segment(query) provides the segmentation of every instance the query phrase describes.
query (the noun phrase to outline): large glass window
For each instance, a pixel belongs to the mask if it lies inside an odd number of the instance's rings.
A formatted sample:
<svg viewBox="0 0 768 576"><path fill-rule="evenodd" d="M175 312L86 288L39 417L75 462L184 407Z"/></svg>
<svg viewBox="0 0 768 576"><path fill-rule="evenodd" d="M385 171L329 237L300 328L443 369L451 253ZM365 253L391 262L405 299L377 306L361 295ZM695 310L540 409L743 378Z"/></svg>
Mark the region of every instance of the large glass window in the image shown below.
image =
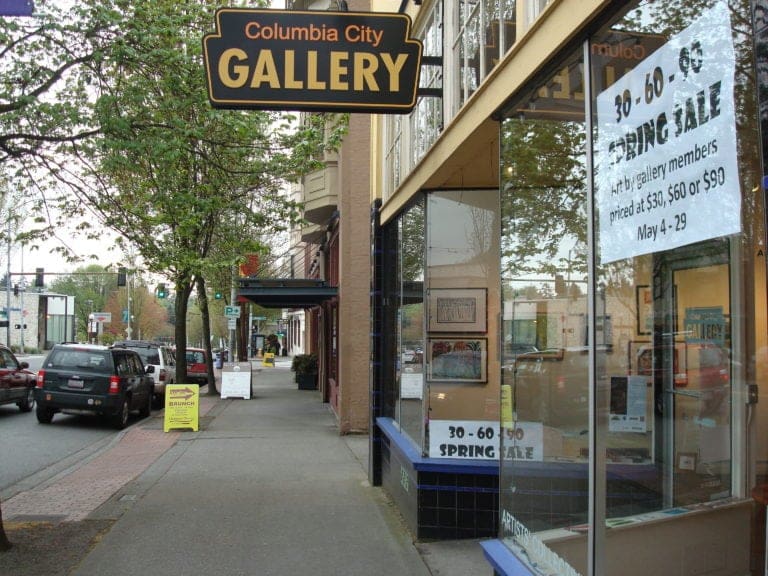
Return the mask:
<svg viewBox="0 0 768 576"><path fill-rule="evenodd" d="M423 157L442 131L443 125L443 100L442 96L443 80L443 68L442 64L427 65L423 63L420 76L420 88L436 91L441 95L439 97L434 95L419 97L415 108L410 117L410 130L413 137L412 156L411 166L415 165ZM430 11L425 23L423 31L420 35L423 45L423 57L436 57L442 60L443 52L443 31L442 2L436 2Z"/></svg>
<svg viewBox="0 0 768 576"><path fill-rule="evenodd" d="M429 397L429 438L428 453L430 457L496 460L498 441L498 364L496 340L488 336L498 334L498 190L462 190L427 193L427 325L426 356Z"/></svg>
<svg viewBox="0 0 768 576"><path fill-rule="evenodd" d="M399 395L396 417L402 431L421 449L423 442L423 428L424 417L423 408L424 388L423 353L424 331L424 286L425 222L423 201L407 209L398 220L399 238L398 276L400 285L397 319L397 356L396 360Z"/></svg>
<svg viewBox="0 0 768 576"><path fill-rule="evenodd" d="M502 237L501 241L502 313L502 449L500 491L502 536L523 557L536 564L558 566L558 574L567 574L568 560L542 554L548 539L558 529L583 527L588 524L589 398L589 309L587 297L587 187L586 132L584 123L581 52L558 65L556 74L513 104L501 128ZM610 346L611 320L602 312L599 317L609 341L600 344ZM581 542L573 552L578 557L584 556L587 542Z"/></svg>
<svg viewBox="0 0 768 576"><path fill-rule="evenodd" d="M502 241L502 455L500 479L501 530L505 543L538 574L762 574L764 570L768 406L758 400L766 373L765 215L750 1L746 0L651 0L627 2L613 20L574 52L553 62L551 76L511 101L501 128Z"/></svg>
<svg viewBox="0 0 768 576"><path fill-rule="evenodd" d="M592 39L597 282L604 289L598 300L615 318L620 346L611 357L598 350L607 367L603 387L598 387L597 440L605 447L607 491L602 502L608 527L636 521L639 515L665 520L675 516L678 530L694 522L688 515L705 505L711 514L710 527L725 532L742 546L742 552L726 551L720 540L704 533L705 519L698 519L699 533L664 548L670 552L688 547L702 554L723 552L722 573L748 573L750 508L732 513L733 504L748 495L748 446L744 441L753 426L761 427L747 394L758 346L765 338L764 300L766 296L762 270L756 277L757 254L764 242L760 160L749 1L667 1L638 3ZM617 538L607 538L609 556L623 545ZM635 53L618 64L615 53ZM633 489L632 498L624 497L626 486Z"/></svg>
<svg viewBox="0 0 768 576"><path fill-rule="evenodd" d="M455 87L455 101L456 109L460 108L477 88L482 80L499 61L516 40L516 0L459 0L453 4L454 13L451 20L455 23L455 31L452 37L452 49L455 66L458 71Z"/></svg>

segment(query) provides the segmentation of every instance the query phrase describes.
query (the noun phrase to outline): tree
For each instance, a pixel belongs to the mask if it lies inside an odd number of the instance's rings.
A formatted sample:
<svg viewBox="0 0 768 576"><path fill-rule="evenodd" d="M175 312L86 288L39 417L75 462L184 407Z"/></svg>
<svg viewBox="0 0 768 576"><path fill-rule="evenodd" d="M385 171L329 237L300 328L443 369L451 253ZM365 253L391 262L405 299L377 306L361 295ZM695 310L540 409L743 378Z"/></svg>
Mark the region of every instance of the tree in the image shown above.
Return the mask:
<svg viewBox="0 0 768 576"><path fill-rule="evenodd" d="M88 337L87 329L90 313L105 311L105 305L111 293L117 289L116 280L116 274L99 265L95 264L78 268L70 275L58 277L48 285L51 291L76 297L74 311L76 326L76 333L78 341L87 341Z"/></svg>
<svg viewBox="0 0 768 576"><path fill-rule="evenodd" d="M72 221L72 214L82 215L86 208L71 201L64 190L55 186L70 172L73 159L67 152L69 144L92 136L96 131L90 111L95 86L100 75L99 64L104 48L118 33L118 13L94 0L82 0L64 9L56 2L37 2L34 18L0 18L0 163L3 167L1 177L15 180L15 188L23 191L27 203L26 212L34 217L37 226L25 234L25 241L53 236L62 223ZM64 255L70 254L68 248L63 244L56 249ZM55 209L60 202L67 210L60 212ZM81 227L86 231L90 228L87 223Z"/></svg>
<svg viewBox="0 0 768 576"><path fill-rule="evenodd" d="M99 129L98 137L73 145L78 155L91 168L82 184L71 182L75 195L97 213L102 221L135 247L149 271L168 276L175 292L176 344L180 351L186 347L186 319L189 298L196 284L217 270L233 268L241 254L265 250L260 238L287 228L300 219L300 207L280 194L282 184L320 166L322 148L337 145L346 124L345 117L335 117L328 131L325 116L312 115L298 128L292 117L277 113L212 109L207 99L200 40L213 24L213 4L205 1L181 3L165 0L106 3L122 13L119 36L102 55L102 69L111 81L103 86L95 105L95 122ZM178 354L177 375L182 381L187 373L184 354ZM197 294L202 313L207 314L203 292Z"/></svg>

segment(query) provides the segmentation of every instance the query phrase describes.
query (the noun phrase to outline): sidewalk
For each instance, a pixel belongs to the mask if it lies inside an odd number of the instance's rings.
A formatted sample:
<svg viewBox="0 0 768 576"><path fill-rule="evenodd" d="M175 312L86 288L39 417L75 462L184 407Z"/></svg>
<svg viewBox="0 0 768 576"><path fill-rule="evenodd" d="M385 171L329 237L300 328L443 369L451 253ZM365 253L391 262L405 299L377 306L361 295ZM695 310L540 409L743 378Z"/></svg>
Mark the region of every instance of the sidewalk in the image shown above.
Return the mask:
<svg viewBox="0 0 768 576"><path fill-rule="evenodd" d="M367 482L367 436L339 436L333 416L317 392L297 390L288 358L278 358L273 369L254 362L253 399L247 400L201 396L201 428L199 432L183 431L163 433L160 415L133 426L103 452L75 470L56 477L38 489L20 493L3 504L3 517L9 519L50 515L65 521L109 521L114 523L73 572L74 576L168 575L281 576L310 572L319 576L389 576L394 575L487 576L492 573L476 541L424 543L414 545L397 512L382 490Z"/></svg>

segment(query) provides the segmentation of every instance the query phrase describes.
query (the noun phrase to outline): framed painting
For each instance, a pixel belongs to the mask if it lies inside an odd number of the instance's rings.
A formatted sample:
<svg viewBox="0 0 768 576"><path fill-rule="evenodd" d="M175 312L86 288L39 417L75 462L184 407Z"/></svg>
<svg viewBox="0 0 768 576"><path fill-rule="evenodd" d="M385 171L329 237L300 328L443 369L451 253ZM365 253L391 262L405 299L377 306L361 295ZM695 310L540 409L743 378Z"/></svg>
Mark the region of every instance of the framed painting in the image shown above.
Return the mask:
<svg viewBox="0 0 768 576"><path fill-rule="evenodd" d="M428 343L428 352L429 377L430 381L477 383L487 383L487 339L479 338L429 338Z"/></svg>
<svg viewBox="0 0 768 576"><path fill-rule="evenodd" d="M637 333L640 335L647 335L651 334L653 327L653 303L652 294L650 286L644 285L640 285L636 287L636 319Z"/></svg>
<svg viewBox="0 0 768 576"><path fill-rule="evenodd" d="M466 332L487 333L487 290L483 288L464 288L462 289L430 289L428 297L429 307L428 331L433 332Z"/></svg>

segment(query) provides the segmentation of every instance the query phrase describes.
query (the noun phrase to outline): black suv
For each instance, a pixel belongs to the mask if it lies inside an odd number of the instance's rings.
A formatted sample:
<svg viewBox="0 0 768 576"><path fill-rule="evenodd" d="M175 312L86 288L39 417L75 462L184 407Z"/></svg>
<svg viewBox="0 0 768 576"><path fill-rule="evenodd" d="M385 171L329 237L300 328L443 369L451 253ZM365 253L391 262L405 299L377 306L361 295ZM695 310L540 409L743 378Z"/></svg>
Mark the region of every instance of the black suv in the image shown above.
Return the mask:
<svg viewBox="0 0 768 576"><path fill-rule="evenodd" d="M58 344L50 351L38 373L35 394L37 404L36 413L38 421L45 424L50 423L55 413L94 414L108 417L116 428L122 429L127 425L129 413L136 409L142 417L150 416L153 394L153 378L147 374L139 354L132 350L89 345Z"/></svg>

